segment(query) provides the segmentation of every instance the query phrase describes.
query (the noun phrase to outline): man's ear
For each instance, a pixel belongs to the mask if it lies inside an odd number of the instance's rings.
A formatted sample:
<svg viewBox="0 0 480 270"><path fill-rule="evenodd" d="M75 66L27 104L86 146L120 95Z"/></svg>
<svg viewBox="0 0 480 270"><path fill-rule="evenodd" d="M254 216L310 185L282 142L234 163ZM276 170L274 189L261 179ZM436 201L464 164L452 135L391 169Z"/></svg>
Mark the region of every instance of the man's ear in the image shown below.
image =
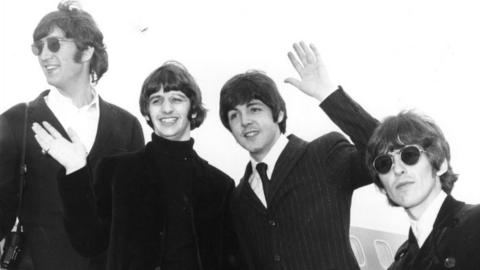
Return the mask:
<svg viewBox="0 0 480 270"><path fill-rule="evenodd" d="M277 120L276 123L280 123L284 120L284 116L285 116L283 111L280 111L278 114Z"/></svg>
<svg viewBox="0 0 480 270"><path fill-rule="evenodd" d="M448 169L448 163L446 159L445 158L440 166L439 170L436 172L437 176L440 176L444 174Z"/></svg>
<svg viewBox="0 0 480 270"><path fill-rule="evenodd" d="M86 62L90 60L93 56L94 51L95 49L91 46L87 46L87 47L82 53L81 61L84 62Z"/></svg>

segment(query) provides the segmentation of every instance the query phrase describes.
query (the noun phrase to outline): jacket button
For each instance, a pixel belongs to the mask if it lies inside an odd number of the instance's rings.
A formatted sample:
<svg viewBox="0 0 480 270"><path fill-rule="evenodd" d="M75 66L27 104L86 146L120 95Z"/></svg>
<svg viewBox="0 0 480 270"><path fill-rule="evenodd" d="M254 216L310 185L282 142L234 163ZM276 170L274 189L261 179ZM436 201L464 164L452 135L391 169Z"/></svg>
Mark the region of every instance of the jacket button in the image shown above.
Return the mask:
<svg viewBox="0 0 480 270"><path fill-rule="evenodd" d="M269 220L269 225L271 225L273 227L277 226L277 224L275 220Z"/></svg>
<svg viewBox="0 0 480 270"><path fill-rule="evenodd" d="M447 257L444 262L444 265L447 269L454 268L456 264L456 261L454 257Z"/></svg>
<svg viewBox="0 0 480 270"><path fill-rule="evenodd" d="M275 262L280 262L281 258L279 254L275 254L273 259L274 259Z"/></svg>

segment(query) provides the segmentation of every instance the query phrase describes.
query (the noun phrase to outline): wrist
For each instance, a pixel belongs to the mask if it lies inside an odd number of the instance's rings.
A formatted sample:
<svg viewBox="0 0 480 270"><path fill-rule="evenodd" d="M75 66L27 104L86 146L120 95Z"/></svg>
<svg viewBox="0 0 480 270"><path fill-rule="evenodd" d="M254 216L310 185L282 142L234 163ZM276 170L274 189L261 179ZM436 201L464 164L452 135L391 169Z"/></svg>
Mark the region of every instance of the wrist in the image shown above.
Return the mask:
<svg viewBox="0 0 480 270"><path fill-rule="evenodd" d="M66 174L67 175L68 175L86 166L86 160L80 160L76 162L67 166L65 166Z"/></svg>

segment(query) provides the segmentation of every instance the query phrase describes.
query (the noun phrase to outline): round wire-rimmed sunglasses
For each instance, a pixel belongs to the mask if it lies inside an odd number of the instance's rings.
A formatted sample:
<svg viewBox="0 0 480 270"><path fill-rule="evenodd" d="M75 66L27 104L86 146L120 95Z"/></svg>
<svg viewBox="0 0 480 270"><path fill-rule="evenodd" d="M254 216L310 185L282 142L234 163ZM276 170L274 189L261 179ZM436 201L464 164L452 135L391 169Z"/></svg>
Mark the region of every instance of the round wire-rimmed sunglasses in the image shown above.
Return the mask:
<svg viewBox="0 0 480 270"><path fill-rule="evenodd" d="M403 163L410 166L415 165L419 160L421 153L426 152L420 146L414 145L406 145L399 150L398 153L400 156ZM378 174L387 174L392 168L394 164L393 154L387 153L379 155L374 159L373 163L373 167Z"/></svg>
<svg viewBox="0 0 480 270"><path fill-rule="evenodd" d="M74 40L60 37L47 37L47 38L36 41L31 45L31 48L34 55L37 56L41 54L45 44L46 43L48 48L50 52L54 53L58 52L61 46L60 42L74 42Z"/></svg>

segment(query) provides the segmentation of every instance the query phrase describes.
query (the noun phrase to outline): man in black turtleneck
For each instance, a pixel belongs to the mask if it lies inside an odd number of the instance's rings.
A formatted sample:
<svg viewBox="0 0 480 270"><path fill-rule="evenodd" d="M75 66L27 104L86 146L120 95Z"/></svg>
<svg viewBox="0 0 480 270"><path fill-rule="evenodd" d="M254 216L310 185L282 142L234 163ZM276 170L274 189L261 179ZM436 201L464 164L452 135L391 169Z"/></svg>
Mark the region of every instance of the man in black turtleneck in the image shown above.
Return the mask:
<svg viewBox="0 0 480 270"><path fill-rule="evenodd" d="M60 162L70 174L60 176L59 189L64 203L66 227L73 245L84 256L93 257L108 249L108 269L214 270L219 269L234 269L238 267L236 259L236 239L231 229L230 219L227 213L229 198L234 186L233 180L201 158L193 149L194 141L190 136L190 131L201 125L205 117L206 112L202 105L200 89L193 78L183 66L176 62L167 62L148 76L143 85L140 97L140 108L147 122L153 129L152 140L141 151L105 158L94 174L85 158L85 148L73 135L70 143L48 124L44 128L37 126L34 130L39 140L48 145L49 154Z"/></svg>

